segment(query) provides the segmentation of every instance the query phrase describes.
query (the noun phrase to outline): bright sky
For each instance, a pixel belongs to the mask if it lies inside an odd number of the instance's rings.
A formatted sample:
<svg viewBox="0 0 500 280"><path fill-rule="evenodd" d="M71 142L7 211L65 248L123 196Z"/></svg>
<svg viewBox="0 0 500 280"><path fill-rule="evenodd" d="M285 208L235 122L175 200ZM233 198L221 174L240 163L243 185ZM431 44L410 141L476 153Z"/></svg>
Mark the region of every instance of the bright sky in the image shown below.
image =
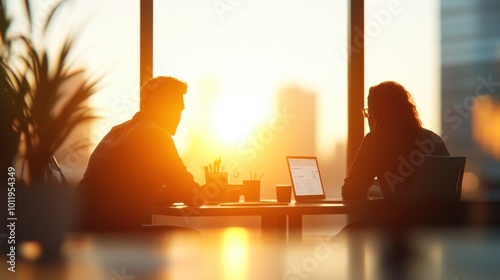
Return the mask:
<svg viewBox="0 0 500 280"><path fill-rule="evenodd" d="M276 93L285 88L294 87L307 94L315 94L316 106L313 114L316 120L313 138L314 151L326 165L331 166L333 157L339 157L336 146L345 145L347 132L347 57L345 52L347 39L347 1L263 0L165 0L155 2L154 74L173 75L189 83L189 92L186 96L186 108L176 139L181 154L186 155L193 151L191 138L201 130L210 130L210 136L204 135L206 142L228 147L237 146L267 125L279 109ZM47 43L57 45L60 36L70 30L78 31L78 44L75 50L77 64L85 65L92 76L104 76L102 90L94 97L92 104L103 118L91 130L91 140L97 142L112 126L128 119L138 110L139 82L138 78L139 52L139 0L106 1L94 0L74 0L68 2L59 12ZM365 88L385 80L394 80L404 85L414 96L424 124L428 128L440 132L439 2L432 0L417 1L403 0L366 0L366 70ZM197 161L184 160L188 168L197 169L208 159L224 152L212 150L199 156ZM37 1L37 18L43 18L48 8L57 0ZM337 183L343 179L345 167L334 178L327 176L326 181ZM294 139L298 146L302 141Z"/></svg>

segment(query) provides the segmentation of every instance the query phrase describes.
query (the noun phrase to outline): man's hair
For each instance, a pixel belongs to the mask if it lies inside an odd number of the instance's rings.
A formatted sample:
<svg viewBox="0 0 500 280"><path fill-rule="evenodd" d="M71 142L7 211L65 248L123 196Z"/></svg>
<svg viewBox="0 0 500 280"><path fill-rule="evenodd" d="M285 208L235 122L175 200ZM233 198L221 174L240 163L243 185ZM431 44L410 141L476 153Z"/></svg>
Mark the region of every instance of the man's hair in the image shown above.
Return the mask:
<svg viewBox="0 0 500 280"><path fill-rule="evenodd" d="M157 76L159 77L152 78L145 82L141 88L140 95L140 105L141 111L146 111L150 110L159 106L169 106L174 104L180 100L180 97L187 92L187 84L173 77L163 76Z"/></svg>
<svg viewBox="0 0 500 280"><path fill-rule="evenodd" d="M401 85L392 81L386 81L371 87L369 90L368 100L369 112L374 121L375 128L388 126L392 127L407 128L413 135L420 135L422 126L421 121L411 94Z"/></svg>

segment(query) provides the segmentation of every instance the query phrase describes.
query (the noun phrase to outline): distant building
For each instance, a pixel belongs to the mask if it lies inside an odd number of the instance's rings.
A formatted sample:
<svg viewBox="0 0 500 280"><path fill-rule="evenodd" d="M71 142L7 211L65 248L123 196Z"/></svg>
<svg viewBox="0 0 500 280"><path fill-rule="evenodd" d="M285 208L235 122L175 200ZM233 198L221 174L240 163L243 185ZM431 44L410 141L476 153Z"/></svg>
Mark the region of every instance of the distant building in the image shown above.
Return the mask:
<svg viewBox="0 0 500 280"><path fill-rule="evenodd" d="M442 82L441 86L442 98L442 132L451 153L455 155L467 155L467 170L476 174L479 178L483 186L500 186L500 153L495 152L500 150L500 1L494 0L441 0L441 74ZM481 125L477 125L477 110L483 110L477 106L476 98L482 96L492 101L485 104L496 104L498 109L492 110L490 116L484 116L484 110L481 118L491 121L482 121Z"/></svg>

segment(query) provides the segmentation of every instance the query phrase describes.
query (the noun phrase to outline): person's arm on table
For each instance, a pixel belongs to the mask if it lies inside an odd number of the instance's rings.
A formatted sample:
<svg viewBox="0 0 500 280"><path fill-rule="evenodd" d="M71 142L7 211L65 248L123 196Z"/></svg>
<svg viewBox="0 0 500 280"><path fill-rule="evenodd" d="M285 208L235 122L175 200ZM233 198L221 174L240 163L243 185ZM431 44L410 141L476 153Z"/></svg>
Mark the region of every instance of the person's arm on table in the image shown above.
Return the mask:
<svg viewBox="0 0 500 280"><path fill-rule="evenodd" d="M197 207L203 204L206 199L199 184L195 182L192 174L187 171L187 169L179 155L172 137L165 131L161 131L155 138L160 140L159 143L156 155L156 159L159 169L158 171L162 181L164 183L170 204L176 202L182 202L187 205Z"/></svg>
<svg viewBox="0 0 500 280"><path fill-rule="evenodd" d="M368 133L365 137L358 151L355 159L351 167L342 187L342 198L347 199L358 200L367 198L367 192L371 185L376 175L376 166L378 155L378 150L375 144L374 134Z"/></svg>

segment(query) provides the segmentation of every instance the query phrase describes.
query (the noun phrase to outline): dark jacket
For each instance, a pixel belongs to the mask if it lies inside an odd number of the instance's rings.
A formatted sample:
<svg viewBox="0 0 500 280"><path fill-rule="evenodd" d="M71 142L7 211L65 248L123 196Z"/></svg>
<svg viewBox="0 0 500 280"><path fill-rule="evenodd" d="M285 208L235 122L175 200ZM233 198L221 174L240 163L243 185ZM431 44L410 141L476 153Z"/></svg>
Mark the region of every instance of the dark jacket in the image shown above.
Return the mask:
<svg viewBox="0 0 500 280"><path fill-rule="evenodd" d="M164 185L169 192L168 203L177 202L183 202L188 205L200 205L203 201L200 187L193 179L180 158L172 138L168 131L162 128L139 112L130 120L112 128L110 132L103 138L90 157L89 163L83 178L75 191L75 196L81 206L81 217L84 229L122 229L138 227L150 213L150 209Z"/></svg>
<svg viewBox="0 0 500 280"><path fill-rule="evenodd" d="M362 199L367 198L367 191L370 188L375 177L377 177L381 188L385 198L390 199L405 197L405 190L409 187L411 175L422 159L422 155L431 155L448 156L450 155L442 139L438 135L431 131L422 128L422 132L419 137L415 137L408 131L404 129L387 128L383 128L367 134L364 138L342 188L342 196L346 199Z"/></svg>

